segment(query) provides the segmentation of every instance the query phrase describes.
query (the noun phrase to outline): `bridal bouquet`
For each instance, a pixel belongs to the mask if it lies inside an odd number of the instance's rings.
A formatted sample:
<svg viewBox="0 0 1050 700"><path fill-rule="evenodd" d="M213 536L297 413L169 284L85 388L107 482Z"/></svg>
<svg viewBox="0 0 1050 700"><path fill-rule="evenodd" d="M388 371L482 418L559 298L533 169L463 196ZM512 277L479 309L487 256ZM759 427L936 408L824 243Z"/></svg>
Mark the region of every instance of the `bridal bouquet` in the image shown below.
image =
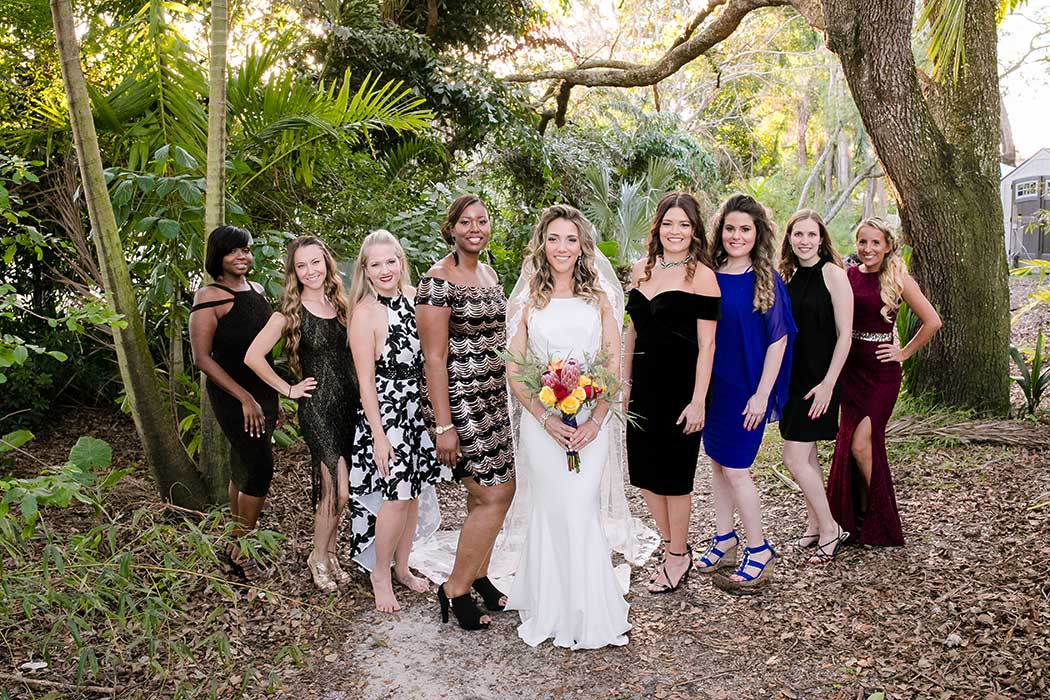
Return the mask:
<svg viewBox="0 0 1050 700"><path fill-rule="evenodd" d="M590 360L583 366L574 358L563 359L556 356L544 361L529 355L518 357L508 355L505 359L519 366L520 373L512 378L525 386L529 395L537 398L549 411L557 413L564 424L574 428L578 427L576 417L581 409L594 407L599 400L608 400L607 395L615 395L619 382L605 367L604 357L599 356ZM580 472L580 459L578 451L567 451L567 469Z"/></svg>

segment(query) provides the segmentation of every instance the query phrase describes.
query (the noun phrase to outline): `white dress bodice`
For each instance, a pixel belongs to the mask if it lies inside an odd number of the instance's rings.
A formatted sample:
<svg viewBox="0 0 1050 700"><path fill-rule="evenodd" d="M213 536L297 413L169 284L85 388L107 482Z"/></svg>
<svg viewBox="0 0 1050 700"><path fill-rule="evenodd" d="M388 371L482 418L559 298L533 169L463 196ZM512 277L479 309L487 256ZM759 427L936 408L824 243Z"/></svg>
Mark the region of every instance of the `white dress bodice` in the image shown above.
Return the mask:
<svg viewBox="0 0 1050 700"><path fill-rule="evenodd" d="M574 358L583 366L598 353L601 347L602 331L601 314L599 308L578 297L566 298L552 298L546 307L539 309L530 309L527 322L528 332L528 349L531 354L540 359L551 359L558 357L564 360Z"/></svg>

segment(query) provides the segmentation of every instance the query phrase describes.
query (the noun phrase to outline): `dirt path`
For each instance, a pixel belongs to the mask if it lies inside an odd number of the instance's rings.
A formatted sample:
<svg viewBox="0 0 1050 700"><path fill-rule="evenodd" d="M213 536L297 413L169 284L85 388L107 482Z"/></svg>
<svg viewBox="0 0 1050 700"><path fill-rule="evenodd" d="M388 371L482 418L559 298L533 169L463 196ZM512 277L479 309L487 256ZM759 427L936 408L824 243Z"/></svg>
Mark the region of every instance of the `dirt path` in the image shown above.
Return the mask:
<svg viewBox="0 0 1050 700"><path fill-rule="evenodd" d="M895 449L901 509L909 546L898 549L851 548L829 568L810 567L784 549L774 585L764 596L734 599L715 590L704 577L694 576L682 592L669 596L647 596L636 570L631 599L632 642L625 648L570 653L547 644L534 650L517 640L515 613L498 615L491 631L465 634L452 625L439 625L435 595L406 602L404 611L392 617L366 611L356 618L346 666L363 682L363 699L448 698L475 700L560 697L661 698L814 698L927 697L1038 698L1050 680L1050 602L1046 510L1024 510L1050 494L1050 465L1044 457L989 448ZM771 541L785 543L800 525L801 497L768 475L761 484ZM694 533L707 533L710 519L707 474L702 464L698 472ZM442 499L446 515L454 514L463 493L446 488Z"/></svg>

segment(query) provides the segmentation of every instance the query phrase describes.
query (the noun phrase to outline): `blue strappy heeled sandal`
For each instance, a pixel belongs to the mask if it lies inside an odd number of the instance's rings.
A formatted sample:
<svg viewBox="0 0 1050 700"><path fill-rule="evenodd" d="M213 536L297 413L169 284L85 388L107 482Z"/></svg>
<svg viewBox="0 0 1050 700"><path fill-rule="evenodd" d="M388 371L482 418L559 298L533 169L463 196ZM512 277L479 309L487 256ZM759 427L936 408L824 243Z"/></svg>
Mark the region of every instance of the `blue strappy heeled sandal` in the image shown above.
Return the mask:
<svg viewBox="0 0 1050 700"><path fill-rule="evenodd" d="M726 534L713 536L710 546L704 554L696 563L696 570L700 573L713 573L721 569L734 567L736 560L736 551L739 541L736 531L733 530ZM720 545L732 539L734 544L724 550L720 549Z"/></svg>
<svg viewBox="0 0 1050 700"><path fill-rule="evenodd" d="M716 586L728 593L740 595L744 595L756 593L769 582L774 563L778 556L768 541L764 540L761 546L753 548L745 547L742 562L734 574L744 580L738 581L725 576L717 576L714 581ZM769 550L770 558L764 562L753 560L753 555ZM757 573L753 574L749 572L747 568L758 569Z"/></svg>

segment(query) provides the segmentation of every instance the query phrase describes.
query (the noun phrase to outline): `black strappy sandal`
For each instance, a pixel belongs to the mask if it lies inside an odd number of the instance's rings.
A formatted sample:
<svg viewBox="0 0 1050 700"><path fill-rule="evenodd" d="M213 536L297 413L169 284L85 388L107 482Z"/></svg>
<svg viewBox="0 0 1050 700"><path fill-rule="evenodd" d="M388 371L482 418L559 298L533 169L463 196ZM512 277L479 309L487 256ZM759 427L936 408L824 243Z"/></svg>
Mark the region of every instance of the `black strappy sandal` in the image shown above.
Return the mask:
<svg viewBox="0 0 1050 700"><path fill-rule="evenodd" d="M476 579L472 584L472 588L481 596L485 606L489 611L498 612L504 611L506 603L500 603L501 598L507 598L505 594L495 587L487 576Z"/></svg>
<svg viewBox="0 0 1050 700"><path fill-rule="evenodd" d="M819 543L819 533L811 534L805 532L793 540L791 547L793 552L799 552L816 547Z"/></svg>
<svg viewBox="0 0 1050 700"><path fill-rule="evenodd" d="M450 606L460 627L464 630L471 631L487 629L491 623L481 621L482 614L469 592L453 598L448 597L444 589L444 583L438 587L438 597L441 610L442 622L447 623L449 619L449 610Z"/></svg>
<svg viewBox="0 0 1050 700"><path fill-rule="evenodd" d="M691 549L687 545L687 551L682 553L676 553L669 551L666 552L667 555L679 557L688 557L688 565L676 584L670 586L670 577L666 568L666 559L662 568L663 575L667 583L661 585L661 589L648 591L653 594L665 594L674 592L680 588L688 579L691 570L693 566Z"/></svg>
<svg viewBox="0 0 1050 700"><path fill-rule="evenodd" d="M808 561L809 564L820 565L829 563L834 560L841 550L843 545L850 536L849 532L843 530L840 526L838 536L825 543L820 543L813 554ZM829 554L827 547L834 547Z"/></svg>
<svg viewBox="0 0 1050 700"><path fill-rule="evenodd" d="M655 583L660 574L661 568L658 564L654 569L648 578L648 584L651 585ZM661 559L665 558L666 554L666 550L671 541L667 539L661 539Z"/></svg>

